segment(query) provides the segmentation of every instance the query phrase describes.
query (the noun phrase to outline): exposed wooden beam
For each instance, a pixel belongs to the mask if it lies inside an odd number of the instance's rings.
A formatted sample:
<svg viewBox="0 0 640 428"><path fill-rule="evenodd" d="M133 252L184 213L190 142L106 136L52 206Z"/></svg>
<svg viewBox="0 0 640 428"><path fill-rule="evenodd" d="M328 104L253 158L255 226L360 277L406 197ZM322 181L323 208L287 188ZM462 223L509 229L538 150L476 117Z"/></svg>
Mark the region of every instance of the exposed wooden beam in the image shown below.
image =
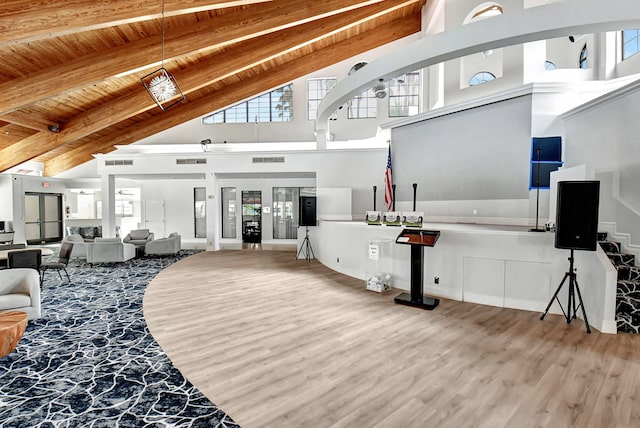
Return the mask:
<svg viewBox="0 0 640 428"><path fill-rule="evenodd" d="M96 29L133 22L158 18L161 14L161 1L152 2L145 0L116 0L106 1L84 0L18 0L0 2L0 44L12 41L22 41L40 36L53 37L66 34ZM179 15L201 11L239 6L270 1L271 0L165 0L165 16Z"/></svg>
<svg viewBox="0 0 640 428"><path fill-rule="evenodd" d="M18 142L19 141L32 135L37 131L17 125L11 124L7 124L0 127L0 148L7 147Z"/></svg>
<svg viewBox="0 0 640 428"><path fill-rule="evenodd" d="M144 121L131 127L116 131L110 135L72 149L46 162L44 175L53 176L93 159L93 153L107 153L115 149L115 145L127 145L190 120L200 117L215 110L232 104L268 89L284 84L317 70L420 31L420 17L417 13L415 16L383 25L360 35L300 57L278 67L266 70L256 66L256 74L254 79L226 86L216 91L211 91L205 88L192 96L186 104Z"/></svg>
<svg viewBox="0 0 640 428"><path fill-rule="evenodd" d="M239 13L225 15L218 19L206 20L192 27L174 31L166 35L165 46L165 61L206 50L211 50L242 41L374 4L384 5L385 9L393 10L408 1L404 0L317 0L310 4L307 0L276 0L271 2L250 7ZM161 59L159 48L160 42L156 36L143 39L97 53L80 57L75 60L4 82L0 84L0 115L46 98L87 85L93 84L114 76L128 73L158 64ZM420 0L415 0L408 3L414 3Z"/></svg>
<svg viewBox="0 0 640 428"><path fill-rule="evenodd" d="M285 30L241 43L235 46L234 52L249 53L245 54L213 56L194 67L175 75L183 91L187 94L230 75L237 73L339 31L344 31L387 10L381 3L345 14L312 22L296 28ZM70 119L65 125L59 134L41 132L0 151L0 172L50 151L63 144L77 140L154 107L153 102L142 86L138 85L127 95L82 113Z"/></svg>
<svg viewBox="0 0 640 428"><path fill-rule="evenodd" d="M39 114L31 113L26 113L15 111L4 115L1 117L3 121L18 125L38 131L47 131L51 125L60 127L60 125L57 121Z"/></svg>

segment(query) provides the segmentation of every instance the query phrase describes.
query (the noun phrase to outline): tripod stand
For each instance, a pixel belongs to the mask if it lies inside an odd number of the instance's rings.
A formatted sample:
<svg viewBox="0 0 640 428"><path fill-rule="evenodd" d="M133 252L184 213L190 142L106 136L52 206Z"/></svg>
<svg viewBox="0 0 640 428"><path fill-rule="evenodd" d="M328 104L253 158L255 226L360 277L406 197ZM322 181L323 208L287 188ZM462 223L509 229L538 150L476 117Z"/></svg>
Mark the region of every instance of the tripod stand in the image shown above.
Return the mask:
<svg viewBox="0 0 640 428"><path fill-rule="evenodd" d="M309 238L309 230L307 226L306 228L305 237L297 254L296 259L298 259L304 248L305 255L305 259L309 262L310 262L312 258L315 259L315 257Z"/></svg>
<svg viewBox="0 0 640 428"><path fill-rule="evenodd" d="M540 319L542 321L547 314L554 300L557 300L568 324L570 324L573 319L576 319L576 312L578 308L582 309L585 324L587 333L591 333L590 327L578 284L574 267L574 250L572 247L570 256L568 259L570 263L569 270L565 273L564 277L553 295ZM558 294L568 277L569 279L568 300L566 313L558 297ZM580 303L576 306L575 292L577 292L577 297Z"/></svg>

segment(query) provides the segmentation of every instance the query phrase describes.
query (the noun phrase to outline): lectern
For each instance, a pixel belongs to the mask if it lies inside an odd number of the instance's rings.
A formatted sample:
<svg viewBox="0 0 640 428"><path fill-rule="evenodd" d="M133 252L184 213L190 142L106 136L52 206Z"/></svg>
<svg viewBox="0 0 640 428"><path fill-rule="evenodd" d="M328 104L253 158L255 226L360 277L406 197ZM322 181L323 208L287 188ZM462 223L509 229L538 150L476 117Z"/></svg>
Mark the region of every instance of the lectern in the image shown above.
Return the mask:
<svg viewBox="0 0 640 428"><path fill-rule="evenodd" d="M433 247L436 243L440 235L439 231L416 229L404 229L396 239L396 243L400 244L411 245L411 293L402 293L394 298L395 303L431 310L435 308L439 303L439 299L423 296L423 289L424 263L424 247Z"/></svg>

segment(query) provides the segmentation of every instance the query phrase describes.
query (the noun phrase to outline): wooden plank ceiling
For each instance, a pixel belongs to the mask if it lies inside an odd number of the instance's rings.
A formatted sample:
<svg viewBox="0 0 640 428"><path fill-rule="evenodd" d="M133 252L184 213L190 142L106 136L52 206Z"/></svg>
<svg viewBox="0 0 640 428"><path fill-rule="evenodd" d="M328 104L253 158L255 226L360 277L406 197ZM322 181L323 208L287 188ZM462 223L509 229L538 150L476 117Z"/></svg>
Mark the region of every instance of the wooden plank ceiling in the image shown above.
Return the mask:
<svg viewBox="0 0 640 428"><path fill-rule="evenodd" d="M15 0L0 3L0 172L30 160L44 162L46 176L53 176L92 159L92 154L110 152L118 145L126 145L189 120L208 114L337 62L420 31L420 12L425 0L165 0L165 28L164 65L175 77L186 97L183 103L167 111L159 110L139 79L159 67L162 56L162 1L134 0ZM60 132L51 132L50 126L58 127Z"/></svg>

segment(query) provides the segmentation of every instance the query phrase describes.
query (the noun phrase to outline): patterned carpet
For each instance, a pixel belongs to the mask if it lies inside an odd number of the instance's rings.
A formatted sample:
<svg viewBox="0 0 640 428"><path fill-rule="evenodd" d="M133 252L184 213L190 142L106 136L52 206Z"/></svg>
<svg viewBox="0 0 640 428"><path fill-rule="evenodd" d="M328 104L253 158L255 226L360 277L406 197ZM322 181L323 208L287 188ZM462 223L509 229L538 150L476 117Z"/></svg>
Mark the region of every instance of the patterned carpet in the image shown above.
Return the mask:
<svg viewBox="0 0 640 428"><path fill-rule="evenodd" d="M182 251L175 257L137 259L123 266L118 264L90 266L76 261L70 263L71 284L60 280L56 272L47 272L42 292L43 317L30 323L16 350L0 360L0 427L238 427L231 418L199 392L174 366L150 334L143 316L142 301L145 288L161 269L194 252Z"/></svg>

